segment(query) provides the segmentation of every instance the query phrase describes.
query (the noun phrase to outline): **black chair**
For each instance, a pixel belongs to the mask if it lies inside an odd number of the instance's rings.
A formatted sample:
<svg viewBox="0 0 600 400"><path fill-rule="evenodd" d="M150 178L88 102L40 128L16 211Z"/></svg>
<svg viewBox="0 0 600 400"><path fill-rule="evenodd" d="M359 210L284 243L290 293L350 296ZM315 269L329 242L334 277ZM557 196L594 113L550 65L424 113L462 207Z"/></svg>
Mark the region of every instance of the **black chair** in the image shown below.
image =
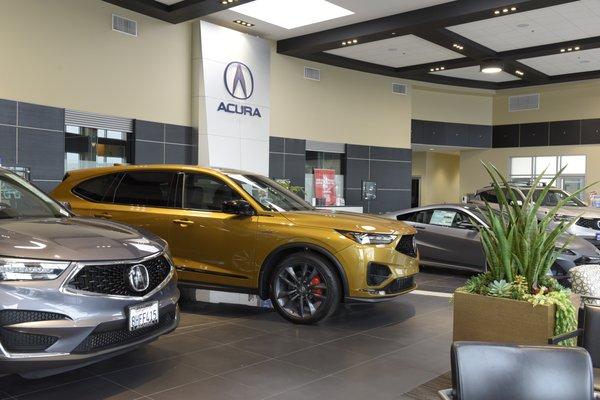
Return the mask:
<svg viewBox="0 0 600 400"><path fill-rule="evenodd" d="M553 346L525 346L472 342L456 342L452 344L451 355L453 388L438 392L441 398L448 400L595 400L594 393L592 363L589 355L585 349Z"/></svg>

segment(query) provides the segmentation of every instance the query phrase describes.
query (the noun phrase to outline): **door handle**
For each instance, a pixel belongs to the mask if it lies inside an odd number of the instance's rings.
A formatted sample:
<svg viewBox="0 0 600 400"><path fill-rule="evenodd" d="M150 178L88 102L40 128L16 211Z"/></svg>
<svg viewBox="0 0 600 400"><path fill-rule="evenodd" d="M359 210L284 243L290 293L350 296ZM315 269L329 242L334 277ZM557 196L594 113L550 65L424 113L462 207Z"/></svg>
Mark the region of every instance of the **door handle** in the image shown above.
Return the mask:
<svg viewBox="0 0 600 400"><path fill-rule="evenodd" d="M416 229L421 230L426 230L426 227L420 226L415 226Z"/></svg>
<svg viewBox="0 0 600 400"><path fill-rule="evenodd" d="M102 212L100 213L94 214L94 217L99 218L107 219L112 218L112 214L110 214L106 212Z"/></svg>
<svg viewBox="0 0 600 400"><path fill-rule="evenodd" d="M173 223L181 225L190 225L194 224L194 221L189 220L185 219L176 219L172 221Z"/></svg>

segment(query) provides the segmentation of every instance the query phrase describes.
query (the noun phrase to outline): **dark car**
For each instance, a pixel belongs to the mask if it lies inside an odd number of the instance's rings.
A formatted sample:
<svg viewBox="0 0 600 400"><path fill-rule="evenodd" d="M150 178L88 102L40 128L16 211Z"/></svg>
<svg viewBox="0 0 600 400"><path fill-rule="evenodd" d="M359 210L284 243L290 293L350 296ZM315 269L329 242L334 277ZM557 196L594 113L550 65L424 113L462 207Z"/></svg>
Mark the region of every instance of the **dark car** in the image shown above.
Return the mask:
<svg viewBox="0 0 600 400"><path fill-rule="evenodd" d="M386 217L403 221L415 227L418 231L416 238L420 254L420 261L422 265L484 272L486 268L486 261L479 231L480 226L486 226L486 218L477 206L473 205L453 204L442 204L410 209L387 213ZM580 264L596 264L600 262L600 251L588 241L576 236L567 234L560 236L556 244L557 249L561 248L565 242L569 241L565 249L561 250L558 258L552 269L552 274L561 279L565 277L570 269Z"/></svg>

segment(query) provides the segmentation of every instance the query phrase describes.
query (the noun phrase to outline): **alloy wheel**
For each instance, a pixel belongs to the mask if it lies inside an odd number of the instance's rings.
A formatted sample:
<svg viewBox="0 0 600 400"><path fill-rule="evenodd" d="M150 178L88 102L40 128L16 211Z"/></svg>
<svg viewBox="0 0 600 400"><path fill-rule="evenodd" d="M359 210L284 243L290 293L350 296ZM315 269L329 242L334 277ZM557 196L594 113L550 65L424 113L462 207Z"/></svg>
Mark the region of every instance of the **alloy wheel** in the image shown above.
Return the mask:
<svg viewBox="0 0 600 400"><path fill-rule="evenodd" d="M329 295L329 291L326 283L316 266L305 262L300 264L290 265L280 269L274 283L274 292L275 298L281 308L287 313L292 316L302 318L311 318L327 300Z"/></svg>

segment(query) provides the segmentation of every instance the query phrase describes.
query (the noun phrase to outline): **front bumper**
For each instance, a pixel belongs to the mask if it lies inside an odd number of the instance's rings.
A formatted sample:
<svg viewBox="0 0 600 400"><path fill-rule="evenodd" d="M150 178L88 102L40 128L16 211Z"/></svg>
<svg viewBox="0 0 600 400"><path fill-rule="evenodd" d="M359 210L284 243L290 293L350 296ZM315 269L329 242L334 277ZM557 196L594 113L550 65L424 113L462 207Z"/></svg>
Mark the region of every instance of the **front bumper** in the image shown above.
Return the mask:
<svg viewBox="0 0 600 400"><path fill-rule="evenodd" d="M131 297L76 293L63 290L63 283L71 276L66 270L62 277L53 281L9 282L0 283L0 315L9 316L0 320L0 375L16 373L33 378L51 375L84 366L128 351L175 329L179 321L177 278L174 272L147 297ZM131 306L156 300L159 305L159 324L130 333L127 326L127 309ZM15 310L31 314L37 312L37 318L14 320Z"/></svg>
<svg viewBox="0 0 600 400"><path fill-rule="evenodd" d="M336 256L342 265L346 266L345 271L348 284L348 292L346 296L346 302L380 302L392 299L416 289L417 285L414 281L414 277L419 271L419 257L410 257L396 250L395 243L391 245L357 245L351 246L337 253ZM370 264L377 264L389 268L389 275L378 284L368 283L368 272Z"/></svg>

